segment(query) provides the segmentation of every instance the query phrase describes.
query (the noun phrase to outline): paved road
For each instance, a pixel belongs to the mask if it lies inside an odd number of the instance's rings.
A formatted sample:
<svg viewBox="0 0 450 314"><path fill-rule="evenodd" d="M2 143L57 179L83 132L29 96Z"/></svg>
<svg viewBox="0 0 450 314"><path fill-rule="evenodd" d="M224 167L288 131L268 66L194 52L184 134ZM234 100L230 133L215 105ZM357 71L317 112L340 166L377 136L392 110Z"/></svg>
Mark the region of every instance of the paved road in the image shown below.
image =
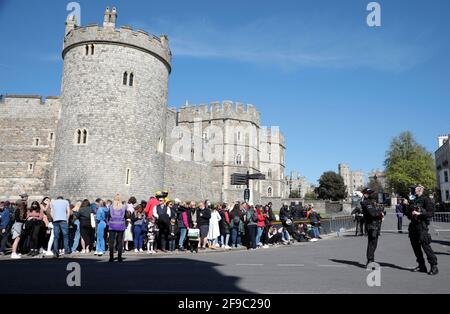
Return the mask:
<svg viewBox="0 0 450 314"><path fill-rule="evenodd" d="M13 260L6 258L0 259L0 292L71 292L97 292L120 293L126 292L163 293L177 292L182 293L311 293L450 293L450 233L442 233L434 240L433 247L438 255L440 274L434 277L423 274L411 273L409 269L416 266L407 234L388 233L381 235L376 259L381 265L381 287L367 287L366 278L369 273L364 267L365 259L366 238L346 234L340 237L332 237L313 243L308 243L251 251L239 251L192 254L188 253L168 256L152 256L129 254L123 264L109 264L106 257L98 258L94 256L59 259L33 259ZM66 285L67 265L71 260L81 264L81 288L70 288Z"/></svg>

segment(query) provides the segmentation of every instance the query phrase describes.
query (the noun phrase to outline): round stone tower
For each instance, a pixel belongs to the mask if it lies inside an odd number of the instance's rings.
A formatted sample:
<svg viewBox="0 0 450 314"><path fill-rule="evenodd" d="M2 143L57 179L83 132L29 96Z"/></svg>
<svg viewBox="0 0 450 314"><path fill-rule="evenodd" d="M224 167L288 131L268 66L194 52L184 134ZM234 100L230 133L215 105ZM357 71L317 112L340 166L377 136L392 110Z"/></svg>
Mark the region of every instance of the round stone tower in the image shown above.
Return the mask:
<svg viewBox="0 0 450 314"><path fill-rule="evenodd" d="M105 12L103 26L93 25L78 27L73 16L67 21L62 56L64 60L61 97L61 109L56 136L54 168L51 192L53 198L60 195L74 200L84 198L112 198L117 191L125 198L135 196L140 200L163 188L165 159L164 150L168 85L168 80L171 69L171 54L166 35L157 37L140 30L134 31L128 27L116 28L117 11L114 7L111 11L107 8Z"/></svg>

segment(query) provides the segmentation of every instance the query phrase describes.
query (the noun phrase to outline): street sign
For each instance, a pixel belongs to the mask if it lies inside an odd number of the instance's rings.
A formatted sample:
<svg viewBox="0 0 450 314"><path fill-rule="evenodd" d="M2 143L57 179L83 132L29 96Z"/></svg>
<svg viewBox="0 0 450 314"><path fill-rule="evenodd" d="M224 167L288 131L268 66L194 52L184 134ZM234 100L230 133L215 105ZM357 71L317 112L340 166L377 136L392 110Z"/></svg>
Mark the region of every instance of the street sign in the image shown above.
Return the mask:
<svg viewBox="0 0 450 314"><path fill-rule="evenodd" d="M246 174L235 173L231 175L231 185L247 185L247 174Z"/></svg>

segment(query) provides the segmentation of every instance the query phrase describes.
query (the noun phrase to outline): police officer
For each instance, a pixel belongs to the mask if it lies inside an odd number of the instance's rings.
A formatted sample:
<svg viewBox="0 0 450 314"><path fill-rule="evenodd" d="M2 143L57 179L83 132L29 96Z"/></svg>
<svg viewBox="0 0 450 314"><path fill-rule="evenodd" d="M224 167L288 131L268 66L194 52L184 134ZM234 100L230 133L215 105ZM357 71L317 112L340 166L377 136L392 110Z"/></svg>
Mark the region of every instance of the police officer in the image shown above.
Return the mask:
<svg viewBox="0 0 450 314"><path fill-rule="evenodd" d="M434 216L435 208L434 202L429 197L424 195L424 188L421 184L411 188L412 192L409 199L404 201L406 208L405 212L410 222L408 230L411 244L419 266L412 270L414 272L422 272L426 273L427 269L423 255L422 250L425 252L428 261L432 269L427 273L430 275L434 275L438 274L437 259L431 247L431 236L428 230L430 219Z"/></svg>
<svg viewBox="0 0 450 314"><path fill-rule="evenodd" d="M361 202L361 208L363 213L365 224L366 230L368 234L367 259L367 265L375 261L374 256L376 250L381 228L381 224L384 217L384 211L378 207L375 201L370 199L371 194L375 192L368 188L363 190L363 198Z"/></svg>

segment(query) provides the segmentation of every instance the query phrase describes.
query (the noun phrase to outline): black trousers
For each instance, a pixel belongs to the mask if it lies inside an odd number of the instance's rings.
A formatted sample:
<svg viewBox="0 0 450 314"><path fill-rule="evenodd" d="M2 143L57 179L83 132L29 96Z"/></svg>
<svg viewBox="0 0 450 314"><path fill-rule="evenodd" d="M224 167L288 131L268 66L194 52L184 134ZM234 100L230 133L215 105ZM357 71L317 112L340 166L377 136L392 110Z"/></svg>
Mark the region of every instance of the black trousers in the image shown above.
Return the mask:
<svg viewBox="0 0 450 314"><path fill-rule="evenodd" d="M375 228L370 228L366 231L368 231L368 237L367 256L367 262L374 262L375 260L375 252L377 248L379 233L379 229Z"/></svg>
<svg viewBox="0 0 450 314"><path fill-rule="evenodd" d="M198 251L199 241L193 241L189 240L188 243L189 241L189 247L191 252L196 251Z"/></svg>
<svg viewBox="0 0 450 314"><path fill-rule="evenodd" d="M397 221L398 219L397 223L397 227L398 231L402 231L402 225L403 217L399 216L397 216Z"/></svg>
<svg viewBox="0 0 450 314"><path fill-rule="evenodd" d="M356 231L355 235L357 236L358 234L358 230L361 235L364 235L364 229L363 231L364 225L364 224L362 220L358 220L357 218L356 223Z"/></svg>
<svg viewBox="0 0 450 314"><path fill-rule="evenodd" d="M109 234L109 245L110 259L114 259L114 248L117 246L118 255L119 261L122 257L123 247L123 243L124 231L110 231Z"/></svg>
<svg viewBox="0 0 450 314"><path fill-rule="evenodd" d="M165 250L167 249L168 233L169 233L168 229L165 224L161 224L160 226L159 224L159 232L157 238L158 244L159 242L160 248L161 250Z"/></svg>
<svg viewBox="0 0 450 314"><path fill-rule="evenodd" d="M42 242L43 230L45 229L45 225L44 222L36 219L34 219L27 222L28 224L26 227L30 238L29 239L29 246L30 250L39 250L40 246Z"/></svg>
<svg viewBox="0 0 450 314"><path fill-rule="evenodd" d="M249 245L248 248L256 249L257 245L256 240L257 226L256 224L254 225L248 225Z"/></svg>
<svg viewBox="0 0 450 314"><path fill-rule="evenodd" d="M438 264L436 254L435 256L434 252L431 247L431 242L432 240L427 227L415 228L410 225L409 230L409 236L412 248L416 257L416 260L420 267L425 267L425 261L423 256L423 252L425 252L428 261L431 266L435 266Z"/></svg>

